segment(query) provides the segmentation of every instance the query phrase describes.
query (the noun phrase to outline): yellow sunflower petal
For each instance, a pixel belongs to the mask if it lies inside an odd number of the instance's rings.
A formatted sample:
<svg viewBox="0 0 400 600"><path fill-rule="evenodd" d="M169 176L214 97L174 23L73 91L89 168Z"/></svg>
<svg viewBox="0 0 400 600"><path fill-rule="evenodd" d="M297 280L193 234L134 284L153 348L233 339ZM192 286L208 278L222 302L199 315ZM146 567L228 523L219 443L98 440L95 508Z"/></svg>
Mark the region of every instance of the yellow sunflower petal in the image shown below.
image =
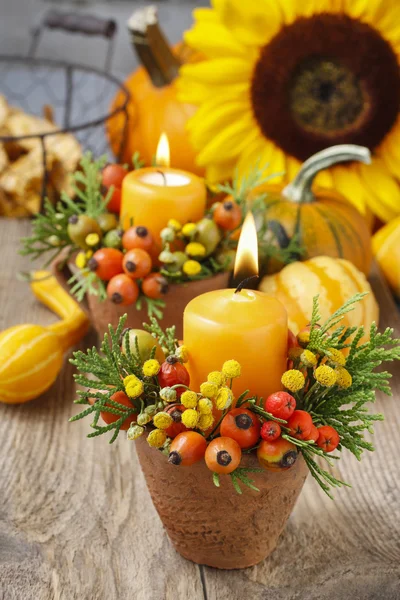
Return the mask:
<svg viewBox="0 0 400 600"><path fill-rule="evenodd" d="M400 187L390 174L382 159L378 158L374 158L371 165L357 164L355 166L360 174L363 183L365 187L366 202L377 217L386 222L390 220L400 213Z"/></svg>
<svg viewBox="0 0 400 600"><path fill-rule="evenodd" d="M282 24L282 16L278 5L275 1L267 0L214 0L213 4L219 15L222 22L240 42L248 46L261 46L267 43L278 31Z"/></svg>
<svg viewBox="0 0 400 600"><path fill-rule="evenodd" d="M203 122L196 115L188 125L191 141L193 145L196 149L202 149L205 145L231 125L240 122L244 116L249 115L251 111L245 110L248 108L241 102L231 103L225 106L221 105L205 115ZM248 121L246 119L246 126L248 126Z"/></svg>
<svg viewBox="0 0 400 600"><path fill-rule="evenodd" d="M206 178L208 183L213 184L221 182L225 182L232 178L236 165L236 161L231 161L229 162L224 162L214 163L210 165L206 168Z"/></svg>
<svg viewBox="0 0 400 600"><path fill-rule="evenodd" d="M241 154L238 161L237 168L239 179L245 176L256 167L265 167L266 171L268 168L268 164L262 159L266 146L266 141L259 131L259 134L254 141L245 148ZM271 142L267 142L268 146Z"/></svg>
<svg viewBox="0 0 400 600"><path fill-rule="evenodd" d="M197 82L196 82L179 77L175 82L177 94L177 98L178 98L180 102L193 104L196 105L201 105L210 96L209 85Z"/></svg>
<svg viewBox="0 0 400 600"><path fill-rule="evenodd" d="M209 23L214 23L219 22L219 18L217 12L211 8L204 7L200 7L194 9L192 13L194 21L198 23L206 22Z"/></svg>
<svg viewBox="0 0 400 600"><path fill-rule="evenodd" d="M206 23L198 23L195 27L184 34L184 41L190 46L203 53L207 56L216 58L219 57L229 56L246 57L249 61L248 50L233 37L229 31L222 24L205 22Z"/></svg>
<svg viewBox="0 0 400 600"><path fill-rule="evenodd" d="M220 119L224 110L231 112L235 110L234 107L238 106L242 112L249 108L249 88L248 84L242 84L235 86L227 86L227 88L219 92L217 91L205 100L198 109L188 124L189 132L199 126L206 128L209 126L209 118L212 122L215 118L217 126L220 122ZM212 114L214 111L218 112L218 116L214 118ZM183 91L182 95L185 95Z"/></svg>
<svg viewBox="0 0 400 600"><path fill-rule="evenodd" d="M389 170L396 178L400 180L400 118L399 118L389 134L385 138L378 149L377 154L382 158Z"/></svg>
<svg viewBox="0 0 400 600"><path fill-rule="evenodd" d="M332 188L333 186L333 180L332 175L330 170L323 170L318 173L315 179L315 186L317 186L327 188Z"/></svg>
<svg viewBox="0 0 400 600"><path fill-rule="evenodd" d="M354 165L338 165L332 169L333 183L334 183L333 187L346 198L364 215L366 211L365 192L359 173L354 169Z"/></svg>
<svg viewBox="0 0 400 600"><path fill-rule="evenodd" d="M221 130L218 134L211 138L208 144L201 150L197 156L197 162L200 166L204 166L215 161L236 159L242 150L253 140L257 133L254 129L251 115L246 115L241 118L233 121L232 123Z"/></svg>
<svg viewBox="0 0 400 600"><path fill-rule="evenodd" d="M237 58L219 58L192 64L186 64L181 67L180 72L182 77L187 77L191 79L202 83L215 84L221 85L248 81L251 75L253 68L253 64L245 60Z"/></svg>
<svg viewBox="0 0 400 600"><path fill-rule="evenodd" d="M395 47L397 52L400 50L400 7L397 0L344 0L344 11L351 16L369 24L379 31L385 39Z"/></svg>
<svg viewBox="0 0 400 600"><path fill-rule="evenodd" d="M237 167L239 178L245 177L257 167L267 176L275 175L270 182L282 181L283 175L285 171L285 158L283 152L272 142L265 138L259 133L255 140L244 149L240 156Z"/></svg>
<svg viewBox="0 0 400 600"><path fill-rule="evenodd" d="M290 182L294 179L298 172L300 168L301 164L297 159L291 156L286 156L286 166L285 181Z"/></svg>
<svg viewBox="0 0 400 600"><path fill-rule="evenodd" d="M343 0L280 0L280 8L282 9L285 24L290 24L300 17L309 16L315 13L336 12L335 6L339 4L341 6Z"/></svg>
<svg viewBox="0 0 400 600"><path fill-rule="evenodd" d="M267 154L264 155L269 164L268 173L271 177L271 182L275 182L280 181L286 176L286 172L285 155L283 151L272 143L271 142L270 147L269 157L267 159Z"/></svg>
<svg viewBox="0 0 400 600"><path fill-rule="evenodd" d="M344 9L345 13L352 17L357 18L363 18L367 21L375 12L376 5L381 4L382 0L344 0Z"/></svg>

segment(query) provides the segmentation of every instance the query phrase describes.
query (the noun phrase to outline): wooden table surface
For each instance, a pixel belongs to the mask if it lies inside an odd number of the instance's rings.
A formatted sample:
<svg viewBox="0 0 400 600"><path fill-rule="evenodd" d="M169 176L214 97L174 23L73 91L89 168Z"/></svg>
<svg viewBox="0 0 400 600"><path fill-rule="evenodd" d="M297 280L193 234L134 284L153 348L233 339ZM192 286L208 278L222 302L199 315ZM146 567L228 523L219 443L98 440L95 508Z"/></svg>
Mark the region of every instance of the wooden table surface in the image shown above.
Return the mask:
<svg viewBox="0 0 400 600"><path fill-rule="evenodd" d="M400 426L400 364L393 368L393 398L379 397L375 408L385 413L386 421L376 425L376 453L365 455L361 464L345 453L337 474L353 485L353 489L337 490L334 503L309 478L275 552L257 567L239 571L220 571L190 563L179 556L172 547L150 500L132 443L128 443L123 436L111 447L104 438L87 440L88 422L69 424L67 419L78 410L72 403L74 396L73 369L65 358L64 367L56 383L45 395L25 405L15 406L0 405L0 600L48 600L52 599L107 600L218 600L228 599L275 600L394 600L400 598L400 482L399 442ZM17 254L19 238L28 232L30 223L0 220L0 329L24 322L48 324L55 318L33 298L27 285L16 280L16 271L30 269L25 259ZM388 292L376 274L372 282L381 307L381 328L392 324L400 337L400 319ZM89 335L79 346L83 349L95 339Z"/></svg>

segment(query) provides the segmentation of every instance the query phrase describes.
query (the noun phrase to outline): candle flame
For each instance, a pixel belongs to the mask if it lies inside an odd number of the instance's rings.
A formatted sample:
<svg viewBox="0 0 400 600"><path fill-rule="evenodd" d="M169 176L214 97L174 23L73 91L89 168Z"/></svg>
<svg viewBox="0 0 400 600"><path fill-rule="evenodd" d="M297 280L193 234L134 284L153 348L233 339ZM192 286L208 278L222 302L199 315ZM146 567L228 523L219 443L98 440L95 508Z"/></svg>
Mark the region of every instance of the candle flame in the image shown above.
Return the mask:
<svg viewBox="0 0 400 600"><path fill-rule="evenodd" d="M249 211L246 216L242 228L238 244L237 253L235 262L234 275L236 276L239 272L249 274L246 276L251 276L258 275L258 249L257 232L254 217L251 211Z"/></svg>
<svg viewBox="0 0 400 600"><path fill-rule="evenodd" d="M160 137L157 148L156 153L156 166L169 167L170 165L170 150L168 138L165 132L163 132Z"/></svg>

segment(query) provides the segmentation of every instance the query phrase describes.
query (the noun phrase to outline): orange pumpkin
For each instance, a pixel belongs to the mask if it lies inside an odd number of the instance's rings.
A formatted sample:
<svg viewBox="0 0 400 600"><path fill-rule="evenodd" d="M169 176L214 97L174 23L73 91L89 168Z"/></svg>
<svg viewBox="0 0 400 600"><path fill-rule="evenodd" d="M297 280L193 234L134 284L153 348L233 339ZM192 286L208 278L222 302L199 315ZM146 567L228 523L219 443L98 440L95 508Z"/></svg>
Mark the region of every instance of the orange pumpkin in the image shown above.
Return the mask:
<svg viewBox="0 0 400 600"><path fill-rule="evenodd" d="M389 285L395 294L400 298L400 217L398 217L387 224L376 233L373 238L373 252Z"/></svg>
<svg viewBox="0 0 400 600"><path fill-rule="evenodd" d="M378 305L366 277L349 261L325 256L319 256L304 262L295 262L284 267L280 273L264 277L260 284L259 289L264 292L273 295L281 301L288 313L289 328L296 334L309 323L312 311L313 297L319 294L319 305L322 322L326 320L350 298L359 292L370 292L355 307L352 311L346 314L343 318L342 324L346 326L365 326L367 333L373 321L378 322L379 314Z"/></svg>
<svg viewBox="0 0 400 600"><path fill-rule="evenodd" d="M369 151L365 148L347 145L333 147L318 153L305 162L293 182L284 188L278 185L265 184L253 189L249 197L253 199L266 193L264 219L258 226L268 225L266 237L271 236L271 230L275 235L278 243L283 247L287 246L292 236L297 235L304 252L301 258L306 259L323 255L339 258L344 258L350 261L365 274L369 273L372 258L371 237L368 224L363 216L343 197L334 191L321 188L312 191L312 183L319 171L338 162L349 160L369 161ZM275 264L266 267L269 273L279 270L283 266Z"/></svg>
<svg viewBox="0 0 400 600"><path fill-rule="evenodd" d="M205 171L196 165L194 150L189 140L186 130L186 123L196 110L195 106L182 103L178 100L176 80L180 64L199 60L200 56L182 43L171 49L168 45L157 23L153 23L145 30L136 30L134 15L129 21L132 33L132 41L143 66L127 78L125 84L131 95L128 107L129 118L126 141L122 161L131 164L133 154L137 151L147 165L151 165L161 133L166 132L169 141L171 157L171 166L202 175ZM123 132L124 116L120 114L110 120L108 124L108 131L111 147L118 157ZM124 102L124 93L119 91L113 101L111 111ZM136 14L146 15L146 8Z"/></svg>

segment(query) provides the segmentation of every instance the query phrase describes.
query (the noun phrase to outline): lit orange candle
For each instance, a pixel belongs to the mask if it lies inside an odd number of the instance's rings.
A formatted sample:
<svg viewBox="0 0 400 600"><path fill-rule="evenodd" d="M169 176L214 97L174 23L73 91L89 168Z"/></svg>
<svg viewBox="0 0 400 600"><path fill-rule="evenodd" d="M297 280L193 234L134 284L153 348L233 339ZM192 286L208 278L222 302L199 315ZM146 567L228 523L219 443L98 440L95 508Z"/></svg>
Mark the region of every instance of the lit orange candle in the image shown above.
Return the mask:
<svg viewBox="0 0 400 600"><path fill-rule="evenodd" d="M129 173L123 180L122 191L121 218L124 230L128 228L132 218L135 225L146 226L150 231L156 240L160 239L160 231L167 226L169 219L176 219L182 223L199 221L204 215L206 204L206 187L204 181L195 175L185 171L170 168L169 149L168 139L165 134L162 134L157 148L156 159L157 166L135 170Z"/></svg>
<svg viewBox="0 0 400 600"><path fill-rule="evenodd" d="M254 395L265 397L281 389L281 377L286 368L288 327L286 310L277 299L261 292L237 288L236 292L232 289L213 291L194 298L187 306L184 313L184 343L190 353L188 366L191 377L191 388L197 390L206 379L209 372L220 369L226 360L233 359L238 360L242 367L242 374L234 383L233 389L236 396L247 389ZM258 274L257 237L253 215L249 211L243 226L238 248L235 273L247 271L247 275Z"/></svg>

